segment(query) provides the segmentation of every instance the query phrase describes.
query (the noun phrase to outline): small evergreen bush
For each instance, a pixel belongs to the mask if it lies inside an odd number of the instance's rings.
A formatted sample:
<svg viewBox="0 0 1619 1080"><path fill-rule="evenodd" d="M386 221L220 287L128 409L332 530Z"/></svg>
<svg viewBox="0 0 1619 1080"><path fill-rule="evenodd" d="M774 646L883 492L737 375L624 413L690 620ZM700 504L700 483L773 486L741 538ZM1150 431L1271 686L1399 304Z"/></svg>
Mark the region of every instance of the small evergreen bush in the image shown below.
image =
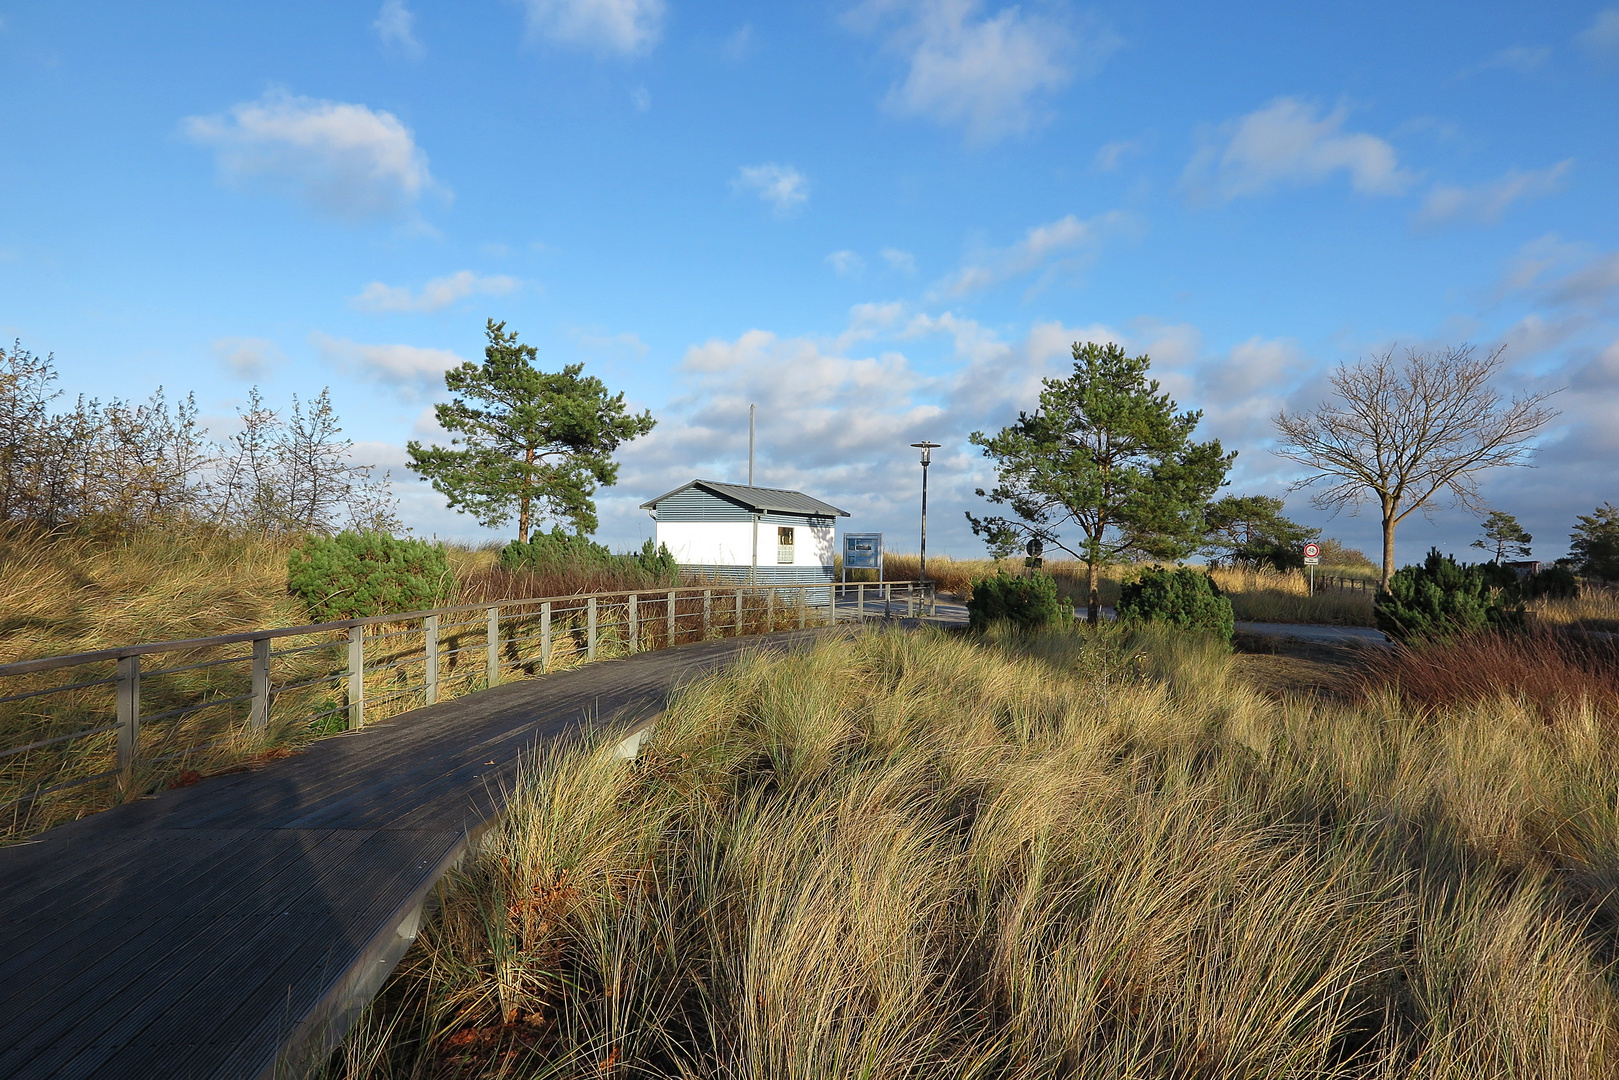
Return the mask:
<svg viewBox="0 0 1619 1080"><path fill-rule="evenodd" d="M1432 548L1422 564L1403 567L1392 575L1387 590L1380 590L1373 608L1378 628L1399 641L1441 640L1455 635L1475 633L1490 629L1515 629L1525 623L1522 606L1509 606L1519 593L1515 582L1507 586L1498 567L1462 564Z"/></svg>
<svg viewBox="0 0 1619 1080"><path fill-rule="evenodd" d="M1580 592L1579 581L1572 569L1563 565L1554 565L1549 567L1543 567L1540 572L1525 579L1521 586L1522 595L1527 599L1547 598L1552 599L1576 599Z"/></svg>
<svg viewBox="0 0 1619 1080"><path fill-rule="evenodd" d="M674 586L679 583L679 567L666 546L647 539L638 553L616 556L606 547L581 534L567 533L558 525L550 532L536 532L529 542L512 541L502 550L500 563L507 570L551 576L567 576L591 572L615 574L629 569L632 581L639 577L641 584Z"/></svg>
<svg viewBox="0 0 1619 1080"><path fill-rule="evenodd" d="M1184 629L1204 629L1213 631L1228 642L1233 635L1234 617L1231 603L1207 573L1189 568L1168 569L1155 566L1144 570L1122 586L1117 612L1121 622L1165 622Z"/></svg>
<svg viewBox="0 0 1619 1080"><path fill-rule="evenodd" d="M550 532L536 531L527 543L513 539L502 551L500 560L503 567L515 571L526 570L535 573L553 573L576 567L607 568L619 562L607 547L592 541L585 535L565 532L559 524Z"/></svg>
<svg viewBox="0 0 1619 1080"><path fill-rule="evenodd" d="M644 542L640 552L631 557L642 573L653 583L663 585L677 585L679 581L679 568L672 554L664 543L654 546L654 539L648 538Z"/></svg>
<svg viewBox="0 0 1619 1080"><path fill-rule="evenodd" d="M967 606L971 630L983 632L993 623L1004 621L1021 630L1031 630L1050 625L1060 625L1071 621L1073 616L1072 602L1058 595L1056 579L1049 574L1040 572L1025 577L1014 577L1001 570L996 575L983 577L973 581Z"/></svg>
<svg viewBox="0 0 1619 1080"><path fill-rule="evenodd" d="M456 591L443 546L420 540L397 538L383 532L349 532L330 537L311 536L291 553L288 560L288 590L303 600L317 623L442 607Z"/></svg>

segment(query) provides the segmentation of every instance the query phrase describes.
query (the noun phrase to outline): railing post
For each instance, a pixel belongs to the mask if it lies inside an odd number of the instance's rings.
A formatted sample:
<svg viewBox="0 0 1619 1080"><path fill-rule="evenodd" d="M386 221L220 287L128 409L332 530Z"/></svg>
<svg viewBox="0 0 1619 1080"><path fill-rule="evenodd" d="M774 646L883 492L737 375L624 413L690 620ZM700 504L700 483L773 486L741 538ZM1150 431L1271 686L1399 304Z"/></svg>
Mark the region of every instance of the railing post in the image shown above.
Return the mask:
<svg viewBox="0 0 1619 1080"><path fill-rule="evenodd" d="M552 604L547 600L541 604L541 670L543 674L549 671L552 647L552 632L551 628L552 612Z"/></svg>
<svg viewBox="0 0 1619 1080"><path fill-rule="evenodd" d="M363 644L364 626L351 626L348 631L348 730L360 730L364 723L364 648Z"/></svg>
<svg viewBox="0 0 1619 1080"><path fill-rule="evenodd" d="M270 700L270 664L271 642L270 638L256 638L252 643L251 680L251 696L249 710L249 728L255 733L263 732L267 726Z"/></svg>
<svg viewBox="0 0 1619 1080"><path fill-rule="evenodd" d="M703 589L703 640L707 640L711 637L712 609L712 589Z"/></svg>
<svg viewBox="0 0 1619 1080"><path fill-rule="evenodd" d="M740 636L743 631L744 598L742 589L739 585L736 589L734 598L735 615L734 632L733 636Z"/></svg>
<svg viewBox="0 0 1619 1080"><path fill-rule="evenodd" d="M118 658L117 665L116 697L118 718L117 763L120 788L129 793L132 789L139 750L140 720L140 660L138 655Z"/></svg>
<svg viewBox="0 0 1619 1080"><path fill-rule="evenodd" d="M587 661L594 661L596 657L597 645L597 600L595 596L589 596L586 603L587 615Z"/></svg>
<svg viewBox="0 0 1619 1080"><path fill-rule="evenodd" d="M633 653L639 651L638 595L632 594L627 598L629 635L629 651Z"/></svg>
<svg viewBox="0 0 1619 1080"><path fill-rule="evenodd" d="M677 595L676 590L670 590L667 596L667 645L672 648L677 642L678 636Z"/></svg>
<svg viewBox="0 0 1619 1080"><path fill-rule="evenodd" d="M766 623L766 633L774 632L775 627L776 603L776 589L770 588L766 594L766 610L767 614Z"/></svg>
<svg viewBox="0 0 1619 1080"><path fill-rule="evenodd" d="M799 629L804 629L807 624L807 613L808 609L807 598L807 586L801 586L799 590L798 607L798 621Z"/></svg>
<svg viewBox="0 0 1619 1080"><path fill-rule="evenodd" d="M914 612L916 588L914 583L907 583L905 600L906 604L906 618L912 618L915 614L915 610Z"/></svg>
<svg viewBox="0 0 1619 1080"><path fill-rule="evenodd" d="M863 623L865 615L865 583L857 583L857 621Z"/></svg>
<svg viewBox="0 0 1619 1080"><path fill-rule="evenodd" d="M937 588L935 584L930 583L927 590L927 594L930 617L937 617Z"/></svg>
<svg viewBox="0 0 1619 1080"><path fill-rule="evenodd" d="M425 679L425 700L428 705L437 703L439 694L439 615L429 615L424 619Z"/></svg>
<svg viewBox="0 0 1619 1080"><path fill-rule="evenodd" d="M500 645L499 624L499 606L492 606L487 609L486 618L486 654L487 686L491 688L500 685L501 676L499 650Z"/></svg>

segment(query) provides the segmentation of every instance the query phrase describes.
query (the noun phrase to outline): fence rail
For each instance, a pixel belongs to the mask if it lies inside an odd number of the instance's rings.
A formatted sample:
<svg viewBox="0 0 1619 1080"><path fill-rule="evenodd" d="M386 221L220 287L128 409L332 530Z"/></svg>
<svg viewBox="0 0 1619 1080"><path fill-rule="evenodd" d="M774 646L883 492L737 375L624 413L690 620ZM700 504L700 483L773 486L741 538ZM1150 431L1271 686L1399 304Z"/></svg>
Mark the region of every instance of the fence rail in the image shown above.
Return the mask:
<svg viewBox="0 0 1619 1080"><path fill-rule="evenodd" d="M464 604L414 612L114 648L0 665L0 742L16 742L0 753L0 838L38 830L64 817L39 805L78 797L66 817L153 789L189 771L230 765L308 738L349 730L438 700L591 661L697 641L893 615L933 613L937 598L931 583L878 583L690 587L610 592ZM105 780L98 798L86 803L83 788Z"/></svg>

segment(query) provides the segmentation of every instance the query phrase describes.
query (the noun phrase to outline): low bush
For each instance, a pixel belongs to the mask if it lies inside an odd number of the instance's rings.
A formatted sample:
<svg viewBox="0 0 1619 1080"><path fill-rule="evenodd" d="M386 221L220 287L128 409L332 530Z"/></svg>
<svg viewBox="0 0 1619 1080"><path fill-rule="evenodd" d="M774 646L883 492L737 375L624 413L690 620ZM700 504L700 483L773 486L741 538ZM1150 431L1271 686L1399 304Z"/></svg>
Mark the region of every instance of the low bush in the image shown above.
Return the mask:
<svg viewBox="0 0 1619 1080"><path fill-rule="evenodd" d="M1055 579L1050 574L1038 573L1017 578L1002 571L995 575L977 579L972 584L972 595L967 604L970 625L973 630L982 632L995 623L1008 623L1019 630L1031 630L1072 621L1073 604L1060 597Z"/></svg>
<svg viewBox="0 0 1619 1080"><path fill-rule="evenodd" d="M1143 569L1123 585L1117 609L1120 620L1127 623L1162 622L1186 629L1204 629L1213 631L1226 641L1232 637L1234 623L1233 606L1208 573L1185 567L1171 570L1156 566Z"/></svg>
<svg viewBox="0 0 1619 1080"><path fill-rule="evenodd" d="M1470 634L1492 629L1517 629L1525 623L1522 605L1509 606L1517 591L1515 586L1504 586L1493 566L1461 564L1433 548L1422 565L1407 566L1395 572L1386 590L1379 590L1373 611L1378 628L1399 641L1437 641L1459 634Z"/></svg>
<svg viewBox="0 0 1619 1080"><path fill-rule="evenodd" d="M559 525L550 532L536 532L530 542L512 541L501 551L500 566L505 571L534 578L574 580L591 583L590 591L613 591L614 587L629 588L656 585L676 586L680 578L679 568L667 547L647 539L638 553L616 556L607 547L581 535L564 532ZM603 578L612 584L598 587Z"/></svg>
<svg viewBox="0 0 1619 1080"><path fill-rule="evenodd" d="M288 591L303 600L315 622L334 621L445 606L456 591L443 546L419 540L398 538L381 532L345 532L333 537L311 536L288 555Z"/></svg>

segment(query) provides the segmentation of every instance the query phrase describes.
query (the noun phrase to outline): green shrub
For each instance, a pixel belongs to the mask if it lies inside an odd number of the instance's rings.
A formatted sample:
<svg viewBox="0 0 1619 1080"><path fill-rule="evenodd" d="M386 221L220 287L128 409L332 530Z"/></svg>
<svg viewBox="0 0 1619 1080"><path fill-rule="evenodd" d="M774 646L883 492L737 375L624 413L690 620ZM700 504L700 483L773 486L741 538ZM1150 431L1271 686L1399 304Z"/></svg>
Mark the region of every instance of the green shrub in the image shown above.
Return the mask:
<svg viewBox="0 0 1619 1080"><path fill-rule="evenodd" d="M500 562L505 569L544 575L567 576L593 572L621 575L628 571L632 588L638 579L640 584L673 586L679 583L679 568L674 558L665 545L657 545L649 538L638 553L617 556L604 546L583 535L564 532L559 525L549 533L537 531L529 542L512 541L502 550Z"/></svg>
<svg viewBox="0 0 1619 1080"><path fill-rule="evenodd" d="M1580 590L1579 581L1572 569L1561 564L1542 568L1539 573L1529 577L1521 584L1521 591L1524 598L1573 599L1578 597Z"/></svg>
<svg viewBox="0 0 1619 1080"><path fill-rule="evenodd" d="M1229 641L1233 633L1234 617L1231 604L1207 572L1187 568L1167 569L1155 566L1143 570L1122 586L1117 612L1121 622L1165 622L1184 629L1203 629L1215 631L1223 640Z"/></svg>
<svg viewBox="0 0 1619 1080"><path fill-rule="evenodd" d="M419 540L397 538L382 532L345 532L333 537L310 536L288 558L288 590L303 600L316 622L332 621L434 608L445 605L456 589L442 545Z"/></svg>
<svg viewBox="0 0 1619 1080"><path fill-rule="evenodd" d="M1506 585L1498 567L1463 564L1433 548L1422 565L1405 566L1392 575L1387 590L1379 590L1373 610L1378 628L1399 641L1439 640L1458 634L1522 627L1524 619L1522 606L1508 606L1518 594L1516 584Z"/></svg>
<svg viewBox="0 0 1619 1080"><path fill-rule="evenodd" d="M608 568L620 562L606 546L591 541L586 535L565 532L559 524L549 533L537 530L529 542L513 540L501 552L501 564L508 570L538 573L554 573L568 569L585 567Z"/></svg>
<svg viewBox="0 0 1619 1080"><path fill-rule="evenodd" d="M666 545L660 544L654 545L654 540L648 538L644 542L640 552L631 557L634 562L651 583L675 586L679 581L679 567Z"/></svg>
<svg viewBox="0 0 1619 1080"><path fill-rule="evenodd" d="M1055 578L1046 573L1038 572L1028 576L1014 577L1001 570L996 575L983 577L973 581L967 607L971 629L981 632L994 623L1004 621L1021 630L1030 630L1071 621L1073 616L1072 601L1059 597Z"/></svg>

